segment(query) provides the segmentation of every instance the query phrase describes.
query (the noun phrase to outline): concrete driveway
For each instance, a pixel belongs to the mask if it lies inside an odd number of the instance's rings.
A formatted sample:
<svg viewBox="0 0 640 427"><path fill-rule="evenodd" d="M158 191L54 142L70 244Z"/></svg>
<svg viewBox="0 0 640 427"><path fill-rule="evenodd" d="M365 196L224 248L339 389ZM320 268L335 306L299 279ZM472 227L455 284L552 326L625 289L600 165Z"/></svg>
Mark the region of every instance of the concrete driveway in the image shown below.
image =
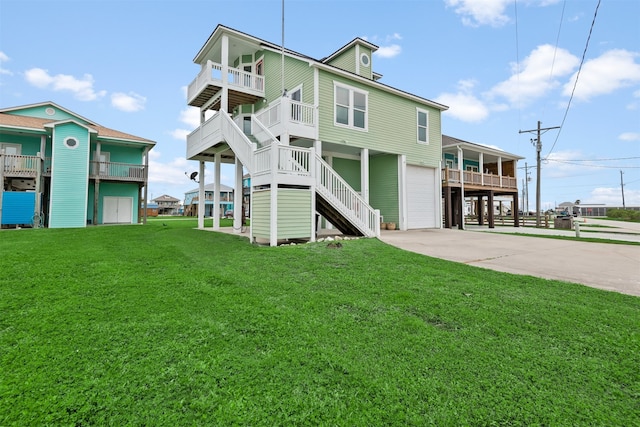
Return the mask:
<svg viewBox="0 0 640 427"><path fill-rule="evenodd" d="M529 233L530 229L508 227L502 227L490 231L486 228L482 230L432 229L404 231L382 231L381 240L399 248L433 257L464 263L475 266L499 271L578 283L601 289L640 296L640 246L585 242L503 234L495 231ZM581 237L594 237L583 233ZM640 234L635 237L640 242Z"/></svg>

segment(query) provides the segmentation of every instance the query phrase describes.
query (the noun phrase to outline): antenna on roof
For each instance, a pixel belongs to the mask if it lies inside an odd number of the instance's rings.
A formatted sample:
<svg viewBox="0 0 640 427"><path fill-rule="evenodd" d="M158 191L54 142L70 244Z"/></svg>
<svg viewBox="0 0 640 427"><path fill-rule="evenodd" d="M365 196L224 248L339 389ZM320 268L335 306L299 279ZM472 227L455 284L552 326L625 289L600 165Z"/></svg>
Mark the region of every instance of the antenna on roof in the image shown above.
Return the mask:
<svg viewBox="0 0 640 427"><path fill-rule="evenodd" d="M281 87L283 96L286 96L285 88L284 75L284 51L285 29L285 2L286 1L282 0L282 34L281 57Z"/></svg>
<svg viewBox="0 0 640 427"><path fill-rule="evenodd" d="M187 172L185 172L185 175L190 177L188 178L197 183L199 183L199 181L195 179L197 178L198 172L196 171L188 175L187 174Z"/></svg>

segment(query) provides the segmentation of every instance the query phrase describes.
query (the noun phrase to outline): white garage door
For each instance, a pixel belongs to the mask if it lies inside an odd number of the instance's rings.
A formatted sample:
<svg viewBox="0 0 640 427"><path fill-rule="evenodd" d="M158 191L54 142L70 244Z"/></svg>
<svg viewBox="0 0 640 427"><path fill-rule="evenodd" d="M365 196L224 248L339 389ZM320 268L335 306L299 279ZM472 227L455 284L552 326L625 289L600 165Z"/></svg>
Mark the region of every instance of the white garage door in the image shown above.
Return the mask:
<svg viewBox="0 0 640 427"><path fill-rule="evenodd" d="M104 197L103 202L103 224L123 223L132 224L133 204L133 198L129 197Z"/></svg>
<svg viewBox="0 0 640 427"><path fill-rule="evenodd" d="M408 229L427 228L438 228L436 219L437 215L437 209L435 193L436 173L436 169L407 165L407 189Z"/></svg>

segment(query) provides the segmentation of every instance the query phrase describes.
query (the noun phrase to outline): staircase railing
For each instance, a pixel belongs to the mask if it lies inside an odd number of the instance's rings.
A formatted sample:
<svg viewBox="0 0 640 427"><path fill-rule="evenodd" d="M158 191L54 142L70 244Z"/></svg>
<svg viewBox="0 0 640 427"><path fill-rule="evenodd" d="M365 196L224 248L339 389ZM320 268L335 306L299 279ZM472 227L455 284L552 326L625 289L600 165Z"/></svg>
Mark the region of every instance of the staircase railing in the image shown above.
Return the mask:
<svg viewBox="0 0 640 427"><path fill-rule="evenodd" d="M254 169L254 152L256 148L255 146L228 114L223 110L222 110L216 114L221 116L220 126L221 124L222 134L225 140L247 170L251 173Z"/></svg>
<svg viewBox="0 0 640 427"><path fill-rule="evenodd" d="M374 209L337 174L320 156L316 154L316 190L335 208L367 237L380 237L380 211Z"/></svg>

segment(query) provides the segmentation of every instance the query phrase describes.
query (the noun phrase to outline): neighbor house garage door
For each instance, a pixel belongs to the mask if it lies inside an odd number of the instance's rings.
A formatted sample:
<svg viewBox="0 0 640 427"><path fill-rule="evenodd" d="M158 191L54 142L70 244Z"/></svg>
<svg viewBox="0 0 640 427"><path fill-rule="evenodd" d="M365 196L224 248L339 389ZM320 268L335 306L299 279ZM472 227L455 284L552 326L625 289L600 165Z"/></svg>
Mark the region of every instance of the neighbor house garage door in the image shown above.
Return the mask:
<svg viewBox="0 0 640 427"><path fill-rule="evenodd" d="M133 198L129 197L104 197L103 202L103 224L125 223L130 224L132 223L133 206Z"/></svg>
<svg viewBox="0 0 640 427"><path fill-rule="evenodd" d="M436 189L436 169L407 165L407 205L408 229L427 228L438 228L437 220Z"/></svg>

